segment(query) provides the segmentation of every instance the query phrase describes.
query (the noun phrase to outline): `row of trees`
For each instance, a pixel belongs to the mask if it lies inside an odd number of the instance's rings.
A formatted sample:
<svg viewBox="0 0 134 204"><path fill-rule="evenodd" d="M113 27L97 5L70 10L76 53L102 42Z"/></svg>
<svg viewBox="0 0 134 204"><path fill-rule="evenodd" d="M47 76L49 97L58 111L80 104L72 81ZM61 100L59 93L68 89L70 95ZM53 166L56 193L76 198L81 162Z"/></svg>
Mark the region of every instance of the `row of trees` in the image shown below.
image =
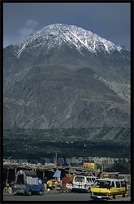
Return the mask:
<svg viewBox="0 0 134 204"><path fill-rule="evenodd" d="M6 131L4 132L3 141L3 148L4 156L7 157L11 155L15 158L33 158L35 157L39 159L42 157L51 157L58 151L60 155L60 157L64 157L62 158L77 156L75 157L91 156L95 156L125 158L130 158L130 145L122 143L105 141L100 141L96 142L92 140L87 140L83 137L79 138L78 140L70 141L66 138L66 140L64 137L60 139L60 137L54 138L54 135L58 135L59 131L58 130L40 131L34 132L33 129L31 132L26 130L21 131L19 130L13 135L12 136L10 131ZM45 134L46 131L47 137L46 137L41 134ZM81 132L84 130L80 130ZM69 130L72 131L74 130Z"/></svg>

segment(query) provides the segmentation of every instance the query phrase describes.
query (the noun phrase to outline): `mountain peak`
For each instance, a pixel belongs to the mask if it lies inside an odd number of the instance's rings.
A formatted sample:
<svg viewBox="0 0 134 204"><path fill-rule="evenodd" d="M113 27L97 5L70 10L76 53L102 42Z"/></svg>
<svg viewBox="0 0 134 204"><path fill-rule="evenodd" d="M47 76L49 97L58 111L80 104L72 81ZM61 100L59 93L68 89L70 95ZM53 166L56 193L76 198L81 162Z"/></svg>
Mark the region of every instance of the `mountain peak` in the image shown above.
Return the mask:
<svg viewBox="0 0 134 204"><path fill-rule="evenodd" d="M100 52L104 52L109 54L115 50L121 52L123 49L123 47L115 45L115 44L95 34L90 31L83 29L83 28L72 25L60 24L51 24L36 32L32 35L26 40L18 44L17 45L17 56L20 57L20 55L23 51L27 49L34 50L38 47L47 47L48 51L52 48L57 46L61 46L64 42L64 44L68 44L70 47L75 46L77 50L78 50L81 54L83 49L85 49L90 52L93 53Z"/></svg>

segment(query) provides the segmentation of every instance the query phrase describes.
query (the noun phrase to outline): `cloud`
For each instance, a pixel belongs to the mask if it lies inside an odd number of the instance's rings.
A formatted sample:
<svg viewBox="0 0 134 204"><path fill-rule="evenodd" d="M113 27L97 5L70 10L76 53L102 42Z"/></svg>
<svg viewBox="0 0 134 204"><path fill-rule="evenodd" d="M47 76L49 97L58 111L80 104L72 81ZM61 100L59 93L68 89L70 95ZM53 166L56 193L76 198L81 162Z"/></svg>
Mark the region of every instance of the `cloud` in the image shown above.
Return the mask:
<svg viewBox="0 0 134 204"><path fill-rule="evenodd" d="M8 45L15 44L27 39L27 38L37 30L39 24L38 22L34 20L29 19L25 22L24 26L23 26L17 30L16 34L10 34L10 35L7 33L4 34L3 39L3 48L7 47Z"/></svg>
<svg viewBox="0 0 134 204"><path fill-rule="evenodd" d="M28 36L32 34L36 31L39 24L38 22L30 19L26 21L25 25L18 30L19 36L20 37L18 37L20 41L25 40Z"/></svg>
<svg viewBox="0 0 134 204"><path fill-rule="evenodd" d="M3 48L4 48L11 44L10 40L6 37L3 37Z"/></svg>

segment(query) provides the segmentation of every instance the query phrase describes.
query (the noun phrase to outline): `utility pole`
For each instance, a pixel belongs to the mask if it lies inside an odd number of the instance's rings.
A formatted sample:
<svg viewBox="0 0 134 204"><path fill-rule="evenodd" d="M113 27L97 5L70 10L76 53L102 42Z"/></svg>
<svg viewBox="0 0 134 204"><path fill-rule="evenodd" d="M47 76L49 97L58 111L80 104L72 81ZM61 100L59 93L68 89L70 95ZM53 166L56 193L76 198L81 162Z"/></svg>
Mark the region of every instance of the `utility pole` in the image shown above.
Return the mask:
<svg viewBox="0 0 134 204"><path fill-rule="evenodd" d="M55 154L54 161L55 167L57 170L57 151Z"/></svg>
<svg viewBox="0 0 134 204"><path fill-rule="evenodd" d="M57 151L56 153L56 170L57 168Z"/></svg>

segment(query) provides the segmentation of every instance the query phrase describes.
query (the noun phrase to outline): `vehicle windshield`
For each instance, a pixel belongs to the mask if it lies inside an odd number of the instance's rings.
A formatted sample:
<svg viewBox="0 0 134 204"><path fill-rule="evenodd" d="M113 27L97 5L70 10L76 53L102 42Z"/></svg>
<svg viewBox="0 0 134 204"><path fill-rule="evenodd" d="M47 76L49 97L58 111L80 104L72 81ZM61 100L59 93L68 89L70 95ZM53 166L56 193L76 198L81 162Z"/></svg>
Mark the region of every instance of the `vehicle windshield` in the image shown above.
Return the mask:
<svg viewBox="0 0 134 204"><path fill-rule="evenodd" d="M98 181L95 181L93 185L93 186L97 186L98 185Z"/></svg>
<svg viewBox="0 0 134 204"><path fill-rule="evenodd" d="M97 184L99 187L100 188L110 188L110 181L98 181Z"/></svg>
<svg viewBox="0 0 134 204"><path fill-rule="evenodd" d="M24 184L24 176L22 175L18 175L17 180L17 184Z"/></svg>
<svg viewBox="0 0 134 204"><path fill-rule="evenodd" d="M75 177L75 181L78 182L83 182L84 181L84 177Z"/></svg>

